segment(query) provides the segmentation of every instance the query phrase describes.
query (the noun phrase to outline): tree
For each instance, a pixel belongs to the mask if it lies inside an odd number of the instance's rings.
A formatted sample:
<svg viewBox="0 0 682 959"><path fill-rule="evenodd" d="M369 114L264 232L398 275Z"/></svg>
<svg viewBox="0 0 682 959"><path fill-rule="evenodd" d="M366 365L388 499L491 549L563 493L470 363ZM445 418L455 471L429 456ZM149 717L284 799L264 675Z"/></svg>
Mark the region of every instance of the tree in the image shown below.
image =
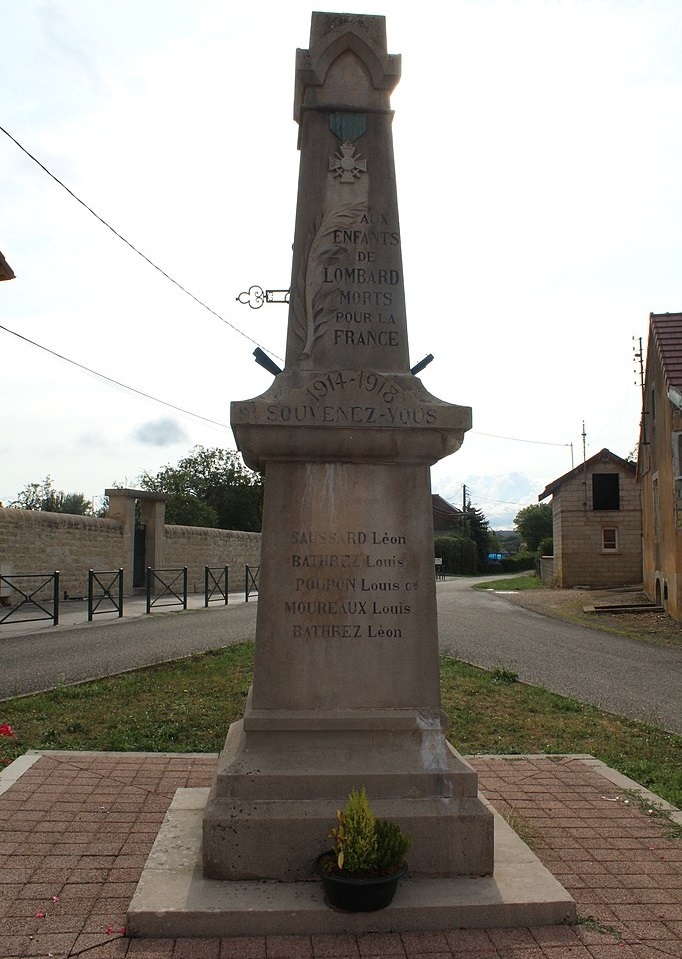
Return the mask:
<svg viewBox="0 0 682 959"><path fill-rule="evenodd" d="M527 547L530 552L536 552L544 539L551 539L553 535L553 511L551 506L547 504L538 504L525 507L519 511L514 519L514 523Z"/></svg>
<svg viewBox="0 0 682 959"><path fill-rule="evenodd" d="M92 502L79 492L69 493L55 490L51 477L47 475L41 483L36 482L27 484L19 493L17 499L9 505L13 507L28 510L70 514L75 515L93 515L94 511Z"/></svg>
<svg viewBox="0 0 682 959"><path fill-rule="evenodd" d="M261 531L261 517L262 485L260 476L247 468L237 451L197 446L175 466L167 465L154 475L144 472L139 480L142 489L167 494L166 521L171 524L212 527L250 531Z"/></svg>
<svg viewBox="0 0 682 959"><path fill-rule="evenodd" d="M510 553L514 553L519 551L521 542L521 537L518 531L506 530L497 530L495 533L500 549L497 551L506 551Z"/></svg>
<svg viewBox="0 0 682 959"><path fill-rule="evenodd" d="M479 570L487 569L488 555L490 548L490 532L488 520L480 509L473 507L471 502L467 500L466 509L464 513L464 529L469 537L475 544Z"/></svg>

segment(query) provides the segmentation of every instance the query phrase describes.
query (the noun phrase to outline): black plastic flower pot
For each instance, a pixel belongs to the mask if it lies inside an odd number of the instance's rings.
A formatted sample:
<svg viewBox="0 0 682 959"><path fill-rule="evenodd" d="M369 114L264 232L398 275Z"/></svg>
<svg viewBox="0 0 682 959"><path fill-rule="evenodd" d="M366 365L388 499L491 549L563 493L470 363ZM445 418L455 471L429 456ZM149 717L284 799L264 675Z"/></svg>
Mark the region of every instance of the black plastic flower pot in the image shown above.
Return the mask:
<svg viewBox="0 0 682 959"><path fill-rule="evenodd" d="M369 912L386 908L392 901L396 893L399 881L407 871L407 864L403 864L401 868L392 874L373 877L359 878L350 877L336 871L325 869L324 862L329 863L330 853L324 853L315 860L314 870L322 882L327 904L334 908L349 912Z"/></svg>

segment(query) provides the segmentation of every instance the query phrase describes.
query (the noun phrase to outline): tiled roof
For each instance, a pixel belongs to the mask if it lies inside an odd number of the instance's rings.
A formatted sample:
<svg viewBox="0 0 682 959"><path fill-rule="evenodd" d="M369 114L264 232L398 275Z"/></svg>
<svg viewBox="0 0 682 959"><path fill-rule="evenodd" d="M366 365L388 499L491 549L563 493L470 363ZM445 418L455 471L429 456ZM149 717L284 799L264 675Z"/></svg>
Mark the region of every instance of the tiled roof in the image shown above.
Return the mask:
<svg viewBox="0 0 682 959"><path fill-rule="evenodd" d="M440 511L447 514L461 514L462 511L446 500L438 494L432 494L432 507L434 511Z"/></svg>
<svg viewBox="0 0 682 959"><path fill-rule="evenodd" d="M634 472L636 468L635 464L623 459L604 447L603 449L593 456L570 471L550 483L538 497L540 502L553 493L568 480L580 475L585 470L597 467L600 462L610 462L630 472Z"/></svg>
<svg viewBox="0 0 682 959"><path fill-rule="evenodd" d="M15 278L15 274L9 265L1 252L0 253L0 280L9 280Z"/></svg>
<svg viewBox="0 0 682 959"><path fill-rule="evenodd" d="M650 325L653 342L666 383L667 388L673 387L682 392L682 313L652 314L650 316Z"/></svg>
<svg viewBox="0 0 682 959"><path fill-rule="evenodd" d="M454 529L458 527L461 521L462 511L451 504L438 494L432 494L432 510L434 530L439 531L445 531Z"/></svg>

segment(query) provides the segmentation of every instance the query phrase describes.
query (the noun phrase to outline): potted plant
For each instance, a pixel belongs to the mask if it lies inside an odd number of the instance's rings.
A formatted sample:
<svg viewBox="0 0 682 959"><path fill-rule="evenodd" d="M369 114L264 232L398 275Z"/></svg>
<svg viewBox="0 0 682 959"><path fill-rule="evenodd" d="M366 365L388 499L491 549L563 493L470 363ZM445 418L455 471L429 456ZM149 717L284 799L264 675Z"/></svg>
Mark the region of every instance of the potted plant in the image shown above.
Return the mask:
<svg viewBox="0 0 682 959"><path fill-rule="evenodd" d="M328 905L347 911L374 911L388 906L394 897L399 880L406 874L407 866L404 858L411 845L411 837L403 833L398 825L390 821L375 819L364 788L351 790L344 809L337 811L338 824L331 830L330 838L334 840L333 848L322 853L315 861L314 870L322 881Z"/></svg>

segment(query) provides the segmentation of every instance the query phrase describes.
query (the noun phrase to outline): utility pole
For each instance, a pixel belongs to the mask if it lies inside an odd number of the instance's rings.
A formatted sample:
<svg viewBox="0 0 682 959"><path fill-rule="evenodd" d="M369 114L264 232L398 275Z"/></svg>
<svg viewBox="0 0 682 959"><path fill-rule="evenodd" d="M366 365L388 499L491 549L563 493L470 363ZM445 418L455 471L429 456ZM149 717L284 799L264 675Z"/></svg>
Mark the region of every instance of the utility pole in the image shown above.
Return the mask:
<svg viewBox="0 0 682 959"><path fill-rule="evenodd" d="M640 444L643 446L648 444L646 433L646 422L645 417L648 415L645 409L645 374L643 358L643 343L642 338L633 336L633 358L635 362L635 384L640 386L642 398L640 422ZM639 374L639 384L637 378L637 374Z"/></svg>
<svg viewBox="0 0 682 959"><path fill-rule="evenodd" d="M639 382L635 379L635 385L639 385L642 393L642 405L644 405L644 374L643 351L643 343L642 338L633 336L633 358L635 362L635 375L639 374Z"/></svg>
<svg viewBox="0 0 682 959"><path fill-rule="evenodd" d="M586 439L585 422L583 419L582 430L583 456L583 472L584 494L584 508L587 513L587 485L586 462Z"/></svg>

